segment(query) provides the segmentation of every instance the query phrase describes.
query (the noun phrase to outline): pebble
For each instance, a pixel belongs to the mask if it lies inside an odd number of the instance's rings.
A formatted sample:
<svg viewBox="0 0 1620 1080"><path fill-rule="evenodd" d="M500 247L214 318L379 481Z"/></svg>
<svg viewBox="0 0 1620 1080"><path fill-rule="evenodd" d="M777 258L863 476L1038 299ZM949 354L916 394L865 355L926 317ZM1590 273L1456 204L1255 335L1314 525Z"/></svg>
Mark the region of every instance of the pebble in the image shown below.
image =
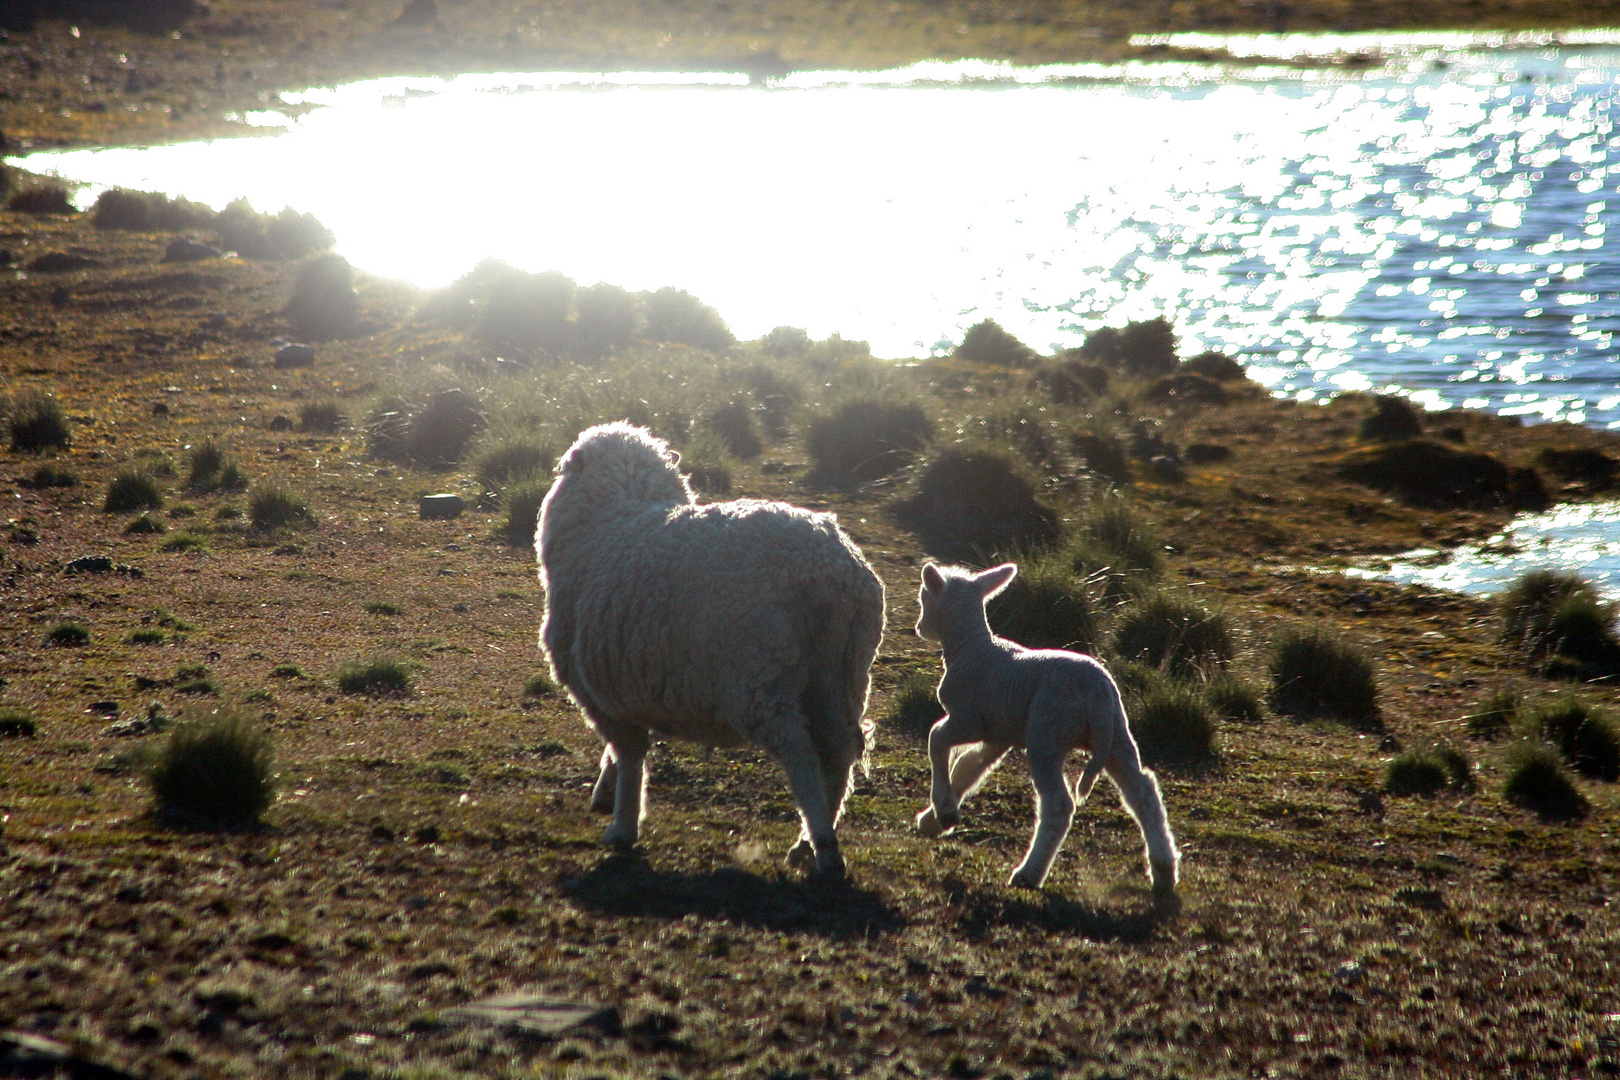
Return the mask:
<svg viewBox="0 0 1620 1080"><path fill-rule="evenodd" d="M35 272L48 273L71 272L95 265L95 260L86 256L63 252L50 252L33 259L28 265L28 269Z"/></svg>
<svg viewBox="0 0 1620 1080"><path fill-rule="evenodd" d="M278 368L301 367L313 366L315 359L315 349L306 343L289 342L276 349L274 356L274 366Z"/></svg>
<svg viewBox="0 0 1620 1080"><path fill-rule="evenodd" d="M167 245L164 258L164 262L188 262L219 258L223 253L215 247L187 238L177 238Z"/></svg>
<svg viewBox="0 0 1620 1080"><path fill-rule="evenodd" d="M451 493L441 493L422 496L419 500L419 516L425 520L446 520L459 518L465 509L465 501L461 496Z"/></svg>

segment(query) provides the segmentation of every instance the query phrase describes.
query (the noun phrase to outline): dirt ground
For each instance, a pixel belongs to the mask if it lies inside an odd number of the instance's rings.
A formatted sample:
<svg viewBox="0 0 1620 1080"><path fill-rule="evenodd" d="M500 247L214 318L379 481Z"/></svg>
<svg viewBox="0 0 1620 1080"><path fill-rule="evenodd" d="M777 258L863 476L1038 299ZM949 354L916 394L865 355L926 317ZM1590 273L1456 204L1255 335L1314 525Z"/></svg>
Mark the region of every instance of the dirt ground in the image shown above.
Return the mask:
<svg viewBox="0 0 1620 1080"><path fill-rule="evenodd" d="M499 513L475 509L456 521L420 521L416 497L437 490L477 494L466 470L427 472L370 456L358 419L392 380L433 364L473 379L482 345L414 315L422 299L388 282L363 283L367 333L318 345L314 367L275 366L293 265L231 258L164 264L168 235L96 231L87 220L0 214L16 267L55 251L89 260L72 271L9 270L0 284L0 377L8 391L50 390L71 417L72 448L56 456L0 455L6 543L0 545L0 705L33 710L39 734L0 740L0 1026L48 1036L139 1077L751 1076L1582 1076L1617 1072L1614 786L1583 781L1594 812L1579 825L1547 823L1501 798L1502 748L1462 739L1462 719L1493 689L1560 695L1497 643L1496 616L1486 602L1333 573L1352 558L1489 534L1506 512L1416 509L1333 476L1368 405L1302 406L1243 392L1226 405L1141 406L1184 440L1226 444L1234 455L1173 483L1139 476L1130 496L1170 545L1169 578L1227 606L1240 633L1236 670L1256 680L1276 628L1319 619L1339 625L1378 659L1383 721L1369 728L1283 719L1222 724L1217 767L1163 773L1166 802L1185 856L1180 915L1154 912L1136 831L1105 784L1084 809L1044 892L1002 886L1028 839L1033 802L1017 756L996 774L951 838L924 842L910 827L926 796L926 760L916 736L884 720L843 829L849 884L809 883L778 865L797 827L779 770L760 754L661 747L653 757L649 820L634 856L607 855L586 804L599 746L562 695L526 697L542 603L531 552L494 539ZM168 713L236 707L275 736L281 794L262 831L235 835L167 829L152 820L133 751L158 739L112 733L156 704ZM890 627L877 665L871 715L883 718L907 674L938 671L936 655L911 633L922 548L893 518L891 489L830 492L808 482L798 426L735 476L735 491L834 510L885 579ZM243 495L184 491L185 450L206 435L226 441L251 481L280 480L307 497L321 521L309 531L261 535L241 521ZM614 1006L618 1023L548 1038L459 1023L451 1009L511 989ZM1454 738L1477 762L1478 791L1424 799L1379 794L1394 747ZM1620 451L1612 435L1448 414L1470 446L1527 465L1544 445ZM972 414L988 393L1031 394L1022 376L945 362L904 370L943 416ZM158 535L125 533L132 516L101 509L115 470L174 461ZM338 691L333 669L382 648L417 665L415 694L376 699ZM329 435L284 429L306 402L339 401L350 421ZM104 555L141 573L69 574L83 555ZM50 644L50 628L69 619L89 629L87 645ZM42 462L75 474L73 487L32 487ZM714 362L678 346L648 355L659 366ZM184 691L190 665L206 665L214 692Z"/></svg>

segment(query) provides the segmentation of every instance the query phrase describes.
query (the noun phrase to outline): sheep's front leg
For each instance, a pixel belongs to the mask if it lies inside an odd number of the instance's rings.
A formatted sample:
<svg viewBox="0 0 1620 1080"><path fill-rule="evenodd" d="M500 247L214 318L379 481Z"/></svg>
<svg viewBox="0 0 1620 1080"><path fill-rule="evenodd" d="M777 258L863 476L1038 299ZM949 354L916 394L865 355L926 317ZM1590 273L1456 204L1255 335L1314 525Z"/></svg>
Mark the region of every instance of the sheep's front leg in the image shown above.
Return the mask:
<svg viewBox="0 0 1620 1080"><path fill-rule="evenodd" d="M614 741L609 744L608 752L612 754L615 785L615 795L612 822L604 833L603 843L611 847L626 848L633 847L637 841L643 806L644 772L644 761L649 741L643 736Z"/></svg>
<svg viewBox="0 0 1620 1080"><path fill-rule="evenodd" d="M611 745L606 745L601 758L599 776L594 786L590 803L590 811L598 813L612 813L615 807L618 770Z"/></svg>
<svg viewBox="0 0 1620 1080"><path fill-rule="evenodd" d="M1035 889L1043 884L1052 863L1072 824L1075 806L1063 773L1064 750L1048 742L1043 745L1032 743L1029 747L1029 761L1032 780L1037 792L1038 818L1030 846L1024 860L1008 880L1011 886Z"/></svg>
<svg viewBox="0 0 1620 1080"><path fill-rule="evenodd" d="M942 835L960 822L960 801L951 784L951 751L955 746L978 741L977 725L970 725L951 715L946 715L933 726L929 734L928 744L931 769L931 805L918 815L916 827L919 833L930 838Z"/></svg>

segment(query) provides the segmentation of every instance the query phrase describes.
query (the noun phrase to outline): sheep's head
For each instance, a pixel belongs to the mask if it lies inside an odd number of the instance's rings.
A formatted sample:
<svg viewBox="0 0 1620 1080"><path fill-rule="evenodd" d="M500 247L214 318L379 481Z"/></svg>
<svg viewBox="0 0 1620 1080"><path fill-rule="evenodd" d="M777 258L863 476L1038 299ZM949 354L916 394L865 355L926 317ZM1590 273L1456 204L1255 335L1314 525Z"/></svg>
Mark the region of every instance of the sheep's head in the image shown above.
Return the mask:
<svg viewBox="0 0 1620 1080"><path fill-rule="evenodd" d="M1010 563L991 568L977 574L958 567L944 567L928 562L922 572L922 583L919 593L920 616L916 628L917 634L926 640L940 642L952 627L985 622L984 603L1005 588L1016 577L1017 565Z"/></svg>
<svg viewBox="0 0 1620 1080"><path fill-rule="evenodd" d="M645 429L621 422L591 427L581 434L559 462L557 488L589 492L593 502L628 501L684 503L694 501L691 491L678 469L679 455Z"/></svg>

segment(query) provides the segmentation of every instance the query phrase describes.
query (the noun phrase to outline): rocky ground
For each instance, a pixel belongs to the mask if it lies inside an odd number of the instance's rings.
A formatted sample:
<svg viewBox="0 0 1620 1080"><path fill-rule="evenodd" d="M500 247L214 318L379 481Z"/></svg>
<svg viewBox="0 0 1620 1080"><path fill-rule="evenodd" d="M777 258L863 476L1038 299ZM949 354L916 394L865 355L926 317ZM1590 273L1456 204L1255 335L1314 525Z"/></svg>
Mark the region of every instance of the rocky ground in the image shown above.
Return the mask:
<svg viewBox="0 0 1620 1080"><path fill-rule="evenodd" d="M1171 55L1167 50L1130 48L1131 34L1191 30L1279 31L1402 28L1525 28L1603 26L1614 22L1613 5L1600 0L1242 0L1091 2L1064 0L895 0L886 4L841 0L551 0L212 0L187 19L164 21L168 12L188 8L188 0L128 0L120 3L38 0L44 15L29 29L0 30L0 123L11 153L45 147L153 142L249 131L240 114L272 103L277 92L389 74L445 74L477 70L684 68L751 70L767 76L789 68L884 67L937 58L982 57L1033 63ZM0 26L23 27L21 0L0 11ZM164 32L130 29L109 12L142 26L146 9ZM100 12L101 18L50 18L52 12Z"/></svg>
<svg viewBox="0 0 1620 1080"><path fill-rule="evenodd" d="M0 545L0 705L32 712L37 734L0 739L0 1026L50 1038L134 1076L450 1077L455 1076L1580 1076L1620 1072L1612 784L1581 782L1594 811L1580 824L1548 823L1502 798L1503 747L1464 739L1462 718L1502 687L1541 697L1565 694L1498 643L1497 616L1486 602L1335 573L1367 555L1488 535L1509 512L1417 507L1339 477L1369 404L1290 405L1236 384L1224 403L1155 402L1139 387L1119 391L1142 422L1232 455L1170 477L1135 462L1129 498L1171 547L1167 578L1232 613L1239 675L1263 686L1265 649L1278 628L1326 619L1377 658L1382 717L1361 726L1277 717L1221 724L1216 765L1163 772L1166 801L1186 858L1179 916L1153 910L1135 828L1104 784L1083 811L1044 892L1002 886L1028 839L1033 803L1017 757L996 774L953 837L927 843L909 827L926 796L926 761L914 731L887 718L906 676L937 671L937 657L910 633L923 548L895 519L893 484L840 493L809 481L801 415L753 463L734 463L733 490L835 511L886 581L889 629L875 672L876 745L843 829L849 884L810 883L778 866L797 828L779 770L760 754L661 747L653 757L649 819L635 855L606 855L586 803L600 745L561 695L528 696L542 605L531 552L498 539L499 510L421 521L420 494L478 491L466 466L430 471L374 456L359 423L389 389L429 376L493 395L506 377L477 336L424 318L421 297L388 282L362 282L360 330L317 345L313 366L277 366L294 265L276 260L162 261L173 234L97 230L81 217L2 214L0 230L13 261L0 282L0 379L9 392L50 391L70 417L72 447L57 454L0 453L6 543ZM154 822L138 766L151 708L166 716L235 708L274 735L281 796L258 832L190 832ZM895 385L929 403L944 430L1042 400L1029 375L948 360L898 370ZM244 524L242 493L185 490L187 447L221 439L253 484L279 480L309 500L315 527L266 533ZM1528 469L1546 446L1620 453L1615 437L1565 425L1529 427L1467 412L1440 418L1449 439ZM1394 749L1443 739L1463 747L1476 764L1477 791L1406 799L1381 790ZM560 1035L499 1029L453 1010L508 990L542 993L615 1011ZM334 668L382 648L415 666L414 693L382 698L340 692ZM166 489L156 534L126 532L135 515L102 509L113 473L140 462ZM681 346L641 347L607 372L698 373L722 360ZM1067 457L1053 466L1045 495L1070 514L1096 487ZM297 430L304 405L334 400L348 419L329 433ZM1606 493L1543 473L1555 497L1590 500ZM100 555L139 572L70 573L74 559ZM63 620L87 628L87 644L52 643ZM41 465L72 474L73 486L36 487Z"/></svg>

